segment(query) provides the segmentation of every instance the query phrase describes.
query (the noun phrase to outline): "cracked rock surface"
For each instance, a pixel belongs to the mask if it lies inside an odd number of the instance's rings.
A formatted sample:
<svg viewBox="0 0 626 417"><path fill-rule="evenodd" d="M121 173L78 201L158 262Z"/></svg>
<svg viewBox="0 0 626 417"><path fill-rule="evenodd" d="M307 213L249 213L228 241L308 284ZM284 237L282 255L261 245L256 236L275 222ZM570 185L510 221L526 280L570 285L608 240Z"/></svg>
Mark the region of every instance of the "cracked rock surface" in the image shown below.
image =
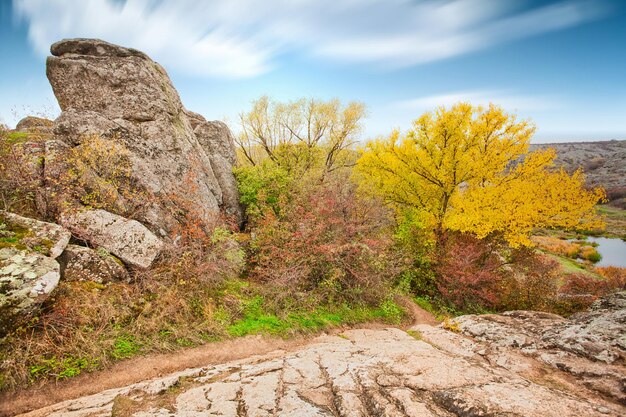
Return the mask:
<svg viewBox="0 0 626 417"><path fill-rule="evenodd" d="M166 377L140 383L53 405L27 414L33 416L254 416L557 416L622 416L626 409L617 403L575 383L557 383L558 379L524 372L541 365L521 354L521 368L505 367L491 362L479 353L486 348L481 343L437 327L422 324L406 332L399 329L370 330L360 329L347 331L338 336L321 336L308 345L292 352L279 351L234 362L183 371Z"/></svg>
<svg viewBox="0 0 626 417"><path fill-rule="evenodd" d="M528 311L513 311L495 315L471 315L459 317L455 321L461 332L489 347L481 353L491 361L507 368L518 367L528 358L532 358L548 367L562 371L588 388L626 406L626 292L620 292L599 299L587 311L575 314L567 319L552 314Z"/></svg>

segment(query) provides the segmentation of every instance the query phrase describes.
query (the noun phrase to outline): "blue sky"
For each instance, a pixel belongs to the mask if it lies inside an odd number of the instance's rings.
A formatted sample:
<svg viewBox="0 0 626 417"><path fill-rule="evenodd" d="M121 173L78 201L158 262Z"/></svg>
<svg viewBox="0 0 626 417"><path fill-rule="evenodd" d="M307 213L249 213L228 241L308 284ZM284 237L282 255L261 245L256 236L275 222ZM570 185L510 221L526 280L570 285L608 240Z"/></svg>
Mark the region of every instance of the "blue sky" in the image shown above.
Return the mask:
<svg viewBox="0 0 626 417"><path fill-rule="evenodd" d="M626 0L559 0L555 1L509 0L233 0L217 1L159 0L0 0L0 121L11 126L25 114L43 114L55 118L59 110L45 75L45 59L51 42L68 37L94 37L142 50L162 64L168 71L186 107L211 119L224 119L237 131L237 114L247 109L250 102L264 93L282 101L309 96L325 99L337 97L344 101L357 100L367 104L369 111L364 139L386 133L394 128L409 129L411 121L427 110L465 99L477 104L491 101L538 124L534 142L626 139Z"/></svg>

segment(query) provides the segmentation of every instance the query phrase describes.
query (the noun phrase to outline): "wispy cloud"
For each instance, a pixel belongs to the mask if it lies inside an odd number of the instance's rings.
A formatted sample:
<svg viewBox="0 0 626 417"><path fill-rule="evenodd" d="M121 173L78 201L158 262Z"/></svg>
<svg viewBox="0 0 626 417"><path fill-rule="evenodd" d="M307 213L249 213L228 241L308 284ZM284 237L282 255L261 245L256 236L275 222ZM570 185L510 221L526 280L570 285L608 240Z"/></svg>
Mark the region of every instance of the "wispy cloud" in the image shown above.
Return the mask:
<svg viewBox="0 0 626 417"><path fill-rule="evenodd" d="M418 1L412 0L232 0L216 1L168 0L14 0L15 12L29 23L29 38L37 50L45 54L51 43L65 37L96 37L144 50L167 66L193 74L223 77L250 77L266 72L279 65L281 54L294 52L334 62L356 63L386 68L399 68L443 59L489 47L495 44L573 26L602 15L607 7L604 1L567 0L528 9L520 1L482 0Z"/></svg>
<svg viewBox="0 0 626 417"><path fill-rule="evenodd" d="M450 106L458 102L469 102L475 105L481 105L485 106L491 103L499 105L508 111L517 112L533 112L549 110L560 108L566 105L564 101L555 96L543 95L525 95L506 90L474 90L470 91L464 91L448 92L441 94L426 96L399 101L392 104L395 108L413 111L428 111L440 106Z"/></svg>

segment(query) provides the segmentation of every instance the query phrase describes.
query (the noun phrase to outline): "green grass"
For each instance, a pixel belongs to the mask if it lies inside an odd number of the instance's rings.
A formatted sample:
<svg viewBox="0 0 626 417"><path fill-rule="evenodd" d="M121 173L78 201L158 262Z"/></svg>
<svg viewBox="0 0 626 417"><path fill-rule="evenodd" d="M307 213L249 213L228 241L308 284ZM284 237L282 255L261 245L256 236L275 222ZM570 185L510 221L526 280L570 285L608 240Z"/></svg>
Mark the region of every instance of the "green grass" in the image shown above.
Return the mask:
<svg viewBox="0 0 626 417"><path fill-rule="evenodd" d="M136 355L140 351L141 345L135 341L135 337L128 335L124 335L117 337L113 345L113 349L111 352L111 356L115 359L122 359L129 358Z"/></svg>
<svg viewBox="0 0 626 417"><path fill-rule="evenodd" d="M57 380L69 378L79 375L83 370L91 370L97 368L98 364L97 360L95 360L88 358L68 356L62 358L58 358L53 356L53 357L39 360L38 362L30 366L29 370L32 378L37 379L44 377L53 377Z"/></svg>
<svg viewBox="0 0 626 417"><path fill-rule="evenodd" d="M295 311L282 316L266 312L263 307L264 301L262 297L258 296L246 302L244 317L228 326L227 331L230 336L240 337L251 334L265 334L284 337L294 333L306 333L315 332L345 324L354 324L369 321L377 320L393 324L399 324L404 315L404 311L391 299L386 299L377 307L340 305L341 306L328 306L318 307L308 311Z"/></svg>
<svg viewBox="0 0 626 417"><path fill-rule="evenodd" d="M602 206L598 206L598 212L604 215L614 218L626 220L626 210L625 210L615 207L604 205L600 205Z"/></svg>
<svg viewBox="0 0 626 417"><path fill-rule="evenodd" d="M574 260L564 257L549 253L545 253L554 259L559 262L564 273L568 274L575 273L581 273L597 278L601 278L599 275L588 270L582 265Z"/></svg>

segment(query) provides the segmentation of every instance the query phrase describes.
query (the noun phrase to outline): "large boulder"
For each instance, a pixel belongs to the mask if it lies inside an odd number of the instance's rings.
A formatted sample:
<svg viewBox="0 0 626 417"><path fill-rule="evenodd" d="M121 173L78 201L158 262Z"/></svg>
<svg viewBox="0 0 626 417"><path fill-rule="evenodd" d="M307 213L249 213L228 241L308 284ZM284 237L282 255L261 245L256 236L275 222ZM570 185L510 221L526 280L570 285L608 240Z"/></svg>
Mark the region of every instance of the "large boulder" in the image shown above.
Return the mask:
<svg viewBox="0 0 626 417"><path fill-rule="evenodd" d="M163 242L148 229L137 221L127 219L104 210L88 210L79 212L65 214L60 221L79 239L84 240L97 247L102 247L128 265L144 269L150 267L163 248Z"/></svg>
<svg viewBox="0 0 626 417"><path fill-rule="evenodd" d="M38 306L43 302L57 285L60 278L60 266L56 260L33 251L23 250L13 247L5 247L0 250L0 339L17 327L27 318L36 311Z"/></svg>
<svg viewBox="0 0 626 417"><path fill-rule="evenodd" d="M211 225L222 213L232 216L239 223L242 217L235 180L232 172L235 156L231 133L224 124L207 121L202 117L185 109L165 70L141 52L93 39L69 39L53 44L47 63L47 74L62 111L54 126L55 138L71 146L79 146L87 135L97 135L123 144L130 152L134 182L146 193L148 203L136 217L153 231L163 235L170 234L180 226L181 211L193 209L193 214L201 224Z"/></svg>
<svg viewBox="0 0 626 417"><path fill-rule="evenodd" d="M105 250L101 249L95 250L87 247L75 245L68 245L61 257L59 259L61 266L63 280L68 281L90 281L102 284L113 281L120 281L127 280L129 276L128 272L122 263L116 258Z"/></svg>

